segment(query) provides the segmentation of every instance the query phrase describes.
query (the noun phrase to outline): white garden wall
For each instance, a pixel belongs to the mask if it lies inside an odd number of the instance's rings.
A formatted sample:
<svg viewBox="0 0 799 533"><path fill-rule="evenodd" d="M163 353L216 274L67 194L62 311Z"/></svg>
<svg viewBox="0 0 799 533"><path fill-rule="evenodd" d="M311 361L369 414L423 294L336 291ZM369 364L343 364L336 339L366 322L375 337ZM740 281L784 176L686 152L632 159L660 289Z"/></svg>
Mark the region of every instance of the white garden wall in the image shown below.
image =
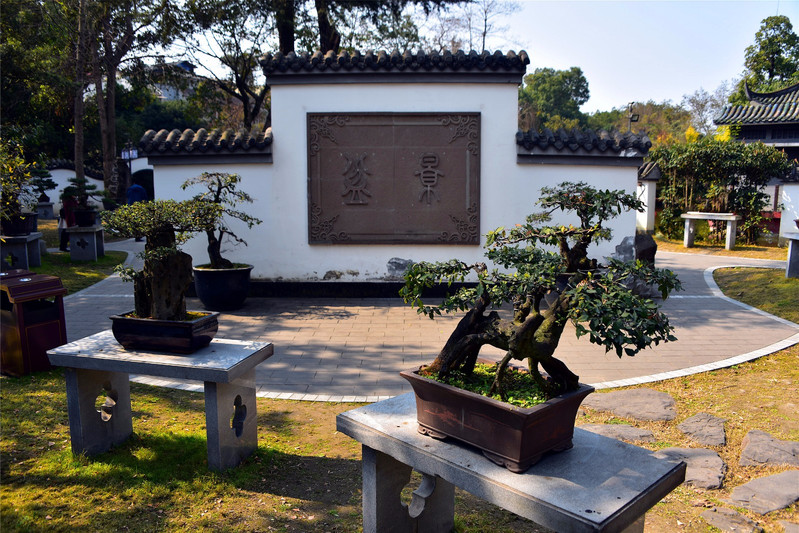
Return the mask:
<svg viewBox="0 0 799 533"><path fill-rule="evenodd" d="M481 119L480 174L480 233L522 222L534 209L540 187L566 181L584 181L598 188L622 189L630 193L636 193L637 166L518 164L517 159L517 83L360 83L354 78L352 83L280 83L272 86L272 163L214 163L212 158L190 164L153 164L156 198L189 198L193 192L180 190L183 181L204 171L238 173L243 177L242 189L255 198L255 204L247 208L247 212L262 219L264 224L238 233L250 244L229 249L225 256L234 261L254 264L253 278L288 281L311 281L334 278L343 281L373 281L388 279L388 262L393 258L420 261L446 260L455 257L468 261L482 260L482 247L471 245L364 245L348 244L308 245L308 148L307 113L408 112L479 112ZM610 255L625 236L635 235L636 215L631 211L612 221L613 240L598 247L591 255L598 257ZM194 257L195 264L206 263L205 238L195 238L183 248ZM558 217L565 223L576 222L573 218Z"/></svg>

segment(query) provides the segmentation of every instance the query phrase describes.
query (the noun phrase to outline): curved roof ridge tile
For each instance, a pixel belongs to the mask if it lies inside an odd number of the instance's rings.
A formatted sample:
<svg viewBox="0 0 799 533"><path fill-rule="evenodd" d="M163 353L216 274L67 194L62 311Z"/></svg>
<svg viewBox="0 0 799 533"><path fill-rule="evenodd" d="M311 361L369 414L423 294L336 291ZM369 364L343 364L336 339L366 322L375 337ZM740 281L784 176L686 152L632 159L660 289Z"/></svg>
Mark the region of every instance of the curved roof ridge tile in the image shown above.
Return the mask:
<svg viewBox="0 0 799 533"><path fill-rule="evenodd" d="M627 132L573 128L569 129L560 128L555 131L545 128L541 130L516 131L516 144L529 151L553 149L557 151L567 150L576 153L590 153L595 152L601 154L608 152L619 154L633 148L639 156L647 153L653 144L646 134Z"/></svg>

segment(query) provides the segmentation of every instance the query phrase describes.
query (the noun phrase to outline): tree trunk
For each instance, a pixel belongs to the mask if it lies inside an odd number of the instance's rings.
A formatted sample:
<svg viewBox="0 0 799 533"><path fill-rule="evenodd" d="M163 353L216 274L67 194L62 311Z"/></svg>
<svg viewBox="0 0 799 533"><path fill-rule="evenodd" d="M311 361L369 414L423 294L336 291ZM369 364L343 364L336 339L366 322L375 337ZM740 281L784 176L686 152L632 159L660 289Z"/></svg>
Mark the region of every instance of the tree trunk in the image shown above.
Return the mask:
<svg viewBox="0 0 799 533"><path fill-rule="evenodd" d="M341 35L333 25L329 12L329 8L327 0L315 0L319 29L320 47L322 54L331 51L338 55L341 39Z"/></svg>
<svg viewBox="0 0 799 533"><path fill-rule="evenodd" d="M275 5L275 15L279 41L279 49L281 53L288 54L295 51L295 25L296 9L295 0L276 0Z"/></svg>
<svg viewBox="0 0 799 533"><path fill-rule="evenodd" d="M76 58L75 75L76 73L74 104L74 152L73 156L76 180L85 180L84 169L84 131L83 127L84 109L84 91L86 84L86 74L85 70L87 53L86 48L87 34L85 6L85 0L81 0L79 4L78 25L76 49Z"/></svg>
<svg viewBox="0 0 799 533"><path fill-rule="evenodd" d="M164 320L184 320L186 315L185 294L191 284L192 276L192 257L184 252L176 251L154 258L145 260L145 264L141 276L141 284L134 288L140 292L136 294L136 303L137 313L140 313L139 308L147 305L149 308L146 317ZM144 250L148 252L161 248L172 248L175 244L175 236L173 231L165 231L148 237ZM147 302L138 302L139 297L150 300Z"/></svg>
<svg viewBox="0 0 799 533"><path fill-rule="evenodd" d="M222 268L232 268L234 263L222 257L221 250L222 236L217 237L214 230L207 230L206 233L208 241L208 245L207 249L209 256L211 268L219 269Z"/></svg>

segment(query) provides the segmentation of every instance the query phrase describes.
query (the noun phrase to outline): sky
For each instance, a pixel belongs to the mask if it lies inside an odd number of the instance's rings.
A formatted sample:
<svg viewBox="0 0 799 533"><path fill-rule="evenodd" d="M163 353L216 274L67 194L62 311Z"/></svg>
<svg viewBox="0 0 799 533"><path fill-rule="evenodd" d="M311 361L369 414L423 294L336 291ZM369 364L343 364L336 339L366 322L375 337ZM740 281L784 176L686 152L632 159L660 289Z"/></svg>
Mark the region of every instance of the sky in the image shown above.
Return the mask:
<svg viewBox="0 0 799 533"><path fill-rule="evenodd" d="M744 66L745 48L751 45L763 19L777 14L787 16L799 34L799 1L577 1L559 1L518 0L522 10L501 24L508 24L506 41L493 40L500 50L525 50L531 58L528 73L539 67L567 69L573 66L580 67L589 83L590 98L581 108L583 112L605 111L625 106L630 102L667 101L678 105L684 96L702 88L712 93L722 82L740 79Z"/></svg>

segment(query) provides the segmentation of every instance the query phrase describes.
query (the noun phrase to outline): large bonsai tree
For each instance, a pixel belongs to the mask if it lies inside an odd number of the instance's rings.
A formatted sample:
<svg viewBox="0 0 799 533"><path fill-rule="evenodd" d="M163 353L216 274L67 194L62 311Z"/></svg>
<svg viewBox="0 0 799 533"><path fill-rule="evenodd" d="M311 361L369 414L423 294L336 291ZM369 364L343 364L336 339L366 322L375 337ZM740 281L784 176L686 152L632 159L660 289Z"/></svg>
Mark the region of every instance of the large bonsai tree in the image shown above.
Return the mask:
<svg viewBox="0 0 799 533"><path fill-rule="evenodd" d="M188 179L182 186L182 190L192 186L199 186L206 190L194 196L194 200L215 204L218 208L216 212L218 216L214 224L205 230L208 241L208 251L210 263L210 268L217 269L231 268L235 265L221 255L221 245L227 239L246 246L246 241L236 235L231 229L227 219L236 219L246 224L249 229L263 221L238 209L239 204L254 202L246 192L240 191L237 187L242 178L237 174L204 172L199 176Z"/></svg>
<svg viewBox="0 0 799 533"><path fill-rule="evenodd" d="M141 318L152 318L166 320L184 320L186 316L185 294L192 282L192 257L178 248L193 233L204 231L213 226L219 215L219 205L195 200L179 202L172 200L158 200L149 202L139 202L121 207L114 211L104 211L102 217L106 228L113 234L130 238L147 237L143 254L144 266L140 272L128 267L120 269L123 279L134 281L135 314Z"/></svg>
<svg viewBox="0 0 799 533"><path fill-rule="evenodd" d="M569 319L575 324L577 337L587 334L592 342L622 355L634 355L643 348L664 341L676 340L669 322L652 299L635 293L633 280L638 280L657 287L663 298L682 287L672 272L641 263L612 260L604 267L588 257L589 244L610 239L610 231L602 224L626 210L643 210L643 203L634 196L618 190L597 190L583 183L564 182L555 188L543 188L539 203L545 211L527 217L526 223L510 229L500 228L487 234L486 257L500 268L491 268L484 262L468 264L459 260L432 263L420 261L408 269L401 294L404 300L432 319L443 312L467 311L432 364L423 371L444 378L455 370L471 374L482 346L490 345L507 351L498 366L490 394L499 394L504 399L503 379L512 360L526 361L533 378L549 397L578 388L578 377L553 355ZM471 273L477 284L467 284L447 295L440 304L431 306L423 303L424 291L438 283L464 282ZM579 225L547 225L554 211L572 211L579 220ZM495 308L512 303L512 313L500 313ZM550 376L548 380L541 374L541 368Z"/></svg>

